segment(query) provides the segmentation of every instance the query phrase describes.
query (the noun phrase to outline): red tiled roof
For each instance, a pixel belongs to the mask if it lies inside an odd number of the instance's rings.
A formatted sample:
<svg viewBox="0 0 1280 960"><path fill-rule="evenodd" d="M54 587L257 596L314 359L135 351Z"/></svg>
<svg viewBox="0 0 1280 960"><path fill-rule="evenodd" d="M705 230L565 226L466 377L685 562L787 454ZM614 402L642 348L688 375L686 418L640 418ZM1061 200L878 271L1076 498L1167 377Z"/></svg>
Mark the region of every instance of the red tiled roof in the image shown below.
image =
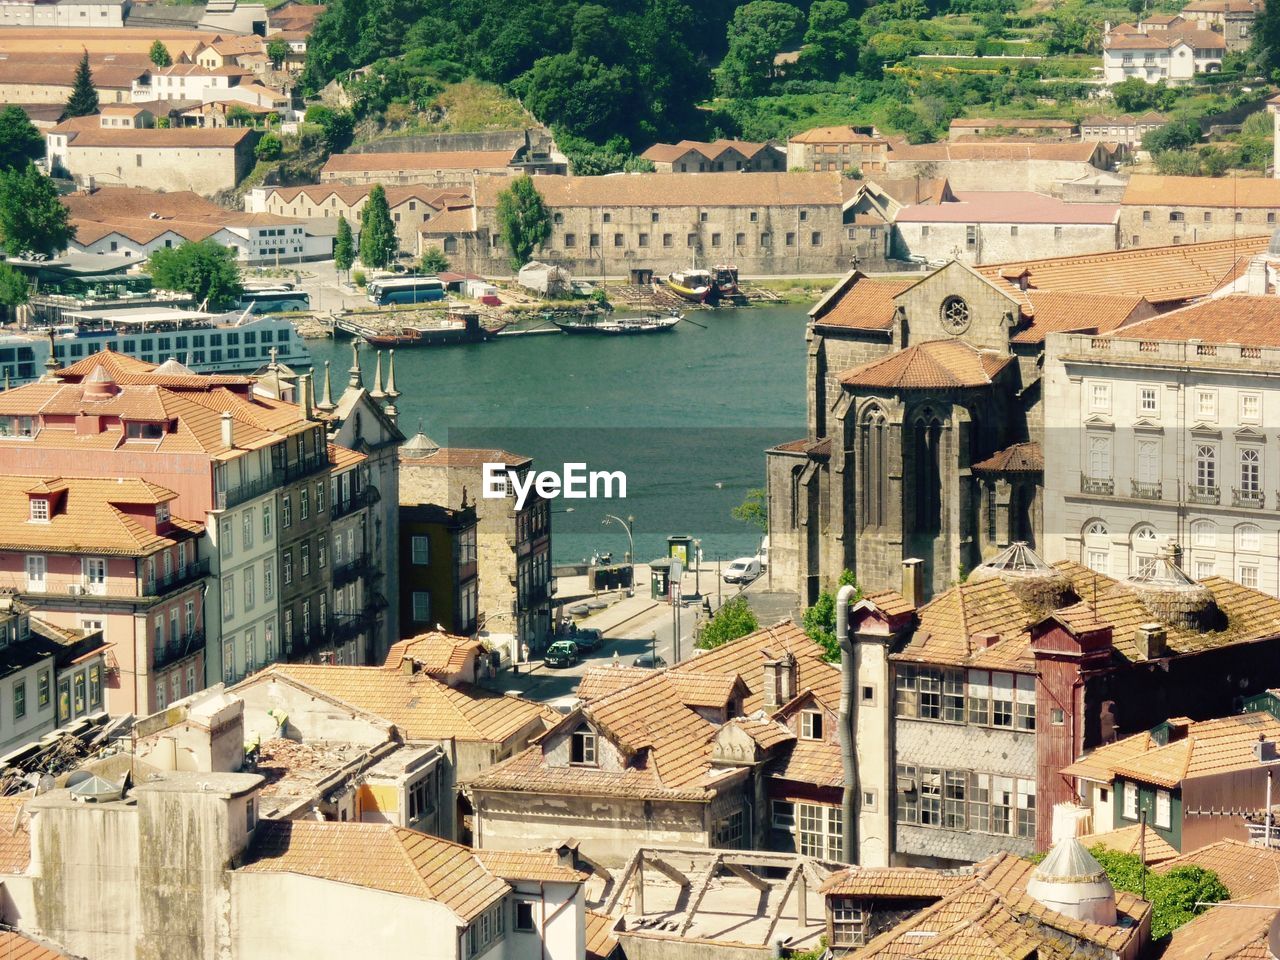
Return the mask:
<svg viewBox="0 0 1280 960"><path fill-rule="evenodd" d="M971 469L980 472L1019 473L1041 473L1044 468L1044 460L1040 445L1035 442L1026 442L1012 445L979 462L972 464Z"/></svg>
<svg viewBox="0 0 1280 960"><path fill-rule="evenodd" d="M947 340L922 343L861 365L841 374L841 381L845 386L891 389L939 389L987 386L1014 358L1010 355L978 350L962 340Z"/></svg>
<svg viewBox="0 0 1280 960"><path fill-rule="evenodd" d="M857 328L872 330L891 330L897 305L895 298L919 281L920 277L894 278L869 278L855 271L847 276L809 312L814 325Z"/></svg>
<svg viewBox="0 0 1280 960"><path fill-rule="evenodd" d="M1099 203L1070 203L1042 194L1026 191L987 191L983 192L955 192L956 202L909 206L897 212L896 223L980 223L1098 225L1114 224L1118 216L1119 205Z"/></svg>

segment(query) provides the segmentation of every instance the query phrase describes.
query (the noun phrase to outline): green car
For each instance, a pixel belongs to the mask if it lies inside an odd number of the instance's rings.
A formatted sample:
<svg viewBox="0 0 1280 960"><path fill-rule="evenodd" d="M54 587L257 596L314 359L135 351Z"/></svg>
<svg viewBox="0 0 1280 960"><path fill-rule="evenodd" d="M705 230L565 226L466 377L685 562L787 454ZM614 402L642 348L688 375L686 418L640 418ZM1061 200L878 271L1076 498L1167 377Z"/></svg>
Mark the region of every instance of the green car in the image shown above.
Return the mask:
<svg viewBox="0 0 1280 960"><path fill-rule="evenodd" d="M569 667L579 661L578 648L574 641L562 640L554 643L548 648L544 657L544 664L549 667Z"/></svg>

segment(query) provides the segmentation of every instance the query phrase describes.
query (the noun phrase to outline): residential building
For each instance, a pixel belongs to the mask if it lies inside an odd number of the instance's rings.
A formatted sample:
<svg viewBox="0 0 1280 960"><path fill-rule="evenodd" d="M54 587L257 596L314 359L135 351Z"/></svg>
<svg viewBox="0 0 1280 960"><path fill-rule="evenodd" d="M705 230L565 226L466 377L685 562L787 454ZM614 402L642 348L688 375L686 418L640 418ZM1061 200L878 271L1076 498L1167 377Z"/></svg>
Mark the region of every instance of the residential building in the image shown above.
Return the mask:
<svg viewBox="0 0 1280 960"><path fill-rule="evenodd" d="M1266 664L1280 646L1280 633L1270 611L1280 612L1280 601L1222 578L1190 579L1166 556L1150 574L1117 580L1067 560L1048 566L1020 543L972 571L966 580L905 614L902 596L874 595L855 605L850 617L859 687L871 687L872 696L858 707L858 734L891 726L892 755L874 762L858 757L859 805L874 791L894 791L892 807L876 806L880 820L860 815L860 845L889 833L892 865L941 865L975 862L1002 850L1027 855L1050 848L1056 807L1077 799L1074 781L1062 771L1086 752L1125 734L1147 730L1175 711L1200 719L1222 716L1267 686ZM893 689L892 703L876 692Z"/></svg>
<svg viewBox="0 0 1280 960"><path fill-rule="evenodd" d="M1138 149L1145 135L1169 122L1171 115L1154 112L1148 112L1140 115L1132 114L1124 114L1113 116L1102 115L1087 117L1082 120L1080 126L1081 140L1124 143L1132 150Z"/></svg>
<svg viewBox="0 0 1280 960"><path fill-rule="evenodd" d="M773 142L761 143L721 139L711 142L684 140L674 144L658 143L648 148L641 156L653 163L656 172L667 173L744 171L751 172L785 172L787 168L785 150Z"/></svg>
<svg viewBox="0 0 1280 960"><path fill-rule="evenodd" d="M176 493L143 480L71 478L5 474L0 483L10 514L11 543L0 545L0 583L22 600L38 618L59 629L95 633L111 638L111 668L105 672L100 658L96 670L58 679L58 712L63 721L90 711L108 710L118 715L147 709L203 688L209 561L201 549L202 520L172 515ZM53 664L45 664L39 677L30 681L31 722L53 707ZM30 739L25 724L17 724L22 739ZM101 379L86 385L90 392Z"/></svg>
<svg viewBox="0 0 1280 960"><path fill-rule="evenodd" d="M191 190L206 196L235 187L254 165L253 150L260 133L245 127L227 128L116 129L103 127L98 116L67 119L46 133L49 168L64 170L83 185L102 181L114 185L167 190Z"/></svg>
<svg viewBox="0 0 1280 960"><path fill-rule="evenodd" d="M1265 442L1270 412L1280 398L1270 384L1278 357L1275 331L1280 320L1280 296L1237 294L1202 301L1099 338L1066 336L1050 338L1046 358L1046 433L1053 445L1046 455L1057 467L1046 471L1046 550L1114 576L1138 576L1151 567L1159 551L1171 546L1197 580L1221 575L1273 595L1280 595L1280 564L1276 559L1280 529L1271 500L1280 471L1280 455ZM1270 258L1257 258L1240 281L1264 289Z"/></svg>
<svg viewBox="0 0 1280 960"><path fill-rule="evenodd" d="M401 580L400 619L402 636L412 636L436 623L449 634L472 635L478 627L479 600L477 515L474 503L454 509L427 503L400 506L400 564L405 573Z"/></svg>
<svg viewBox="0 0 1280 960"><path fill-rule="evenodd" d="M358 232L363 207L368 197L369 187L331 184L296 187L255 187L248 191L245 200L245 211L308 219L323 218L335 221L340 217L346 218L353 231ZM469 191L454 188L438 189L420 186L391 186L386 189L388 205L402 251L417 251L419 244L418 234L430 220L445 213L453 206L471 204Z"/></svg>
<svg viewBox="0 0 1280 960"><path fill-rule="evenodd" d="M18 0L0 5L0 27L42 27L116 29L123 27L132 5L132 0Z"/></svg>
<svg viewBox="0 0 1280 960"><path fill-rule="evenodd" d="M795 591L809 604L846 569L854 570L865 590L898 589L902 560L917 557L925 563L924 597L949 586L960 569L969 569L1015 540L1040 543L1045 534L1041 472L1044 468L1043 351L1048 333L1073 330L1090 335L1107 332L1213 292L1266 245L1265 237L968 267L957 262L918 278L848 276L810 311L807 431L805 436L768 451L770 581L775 588Z"/></svg>
<svg viewBox="0 0 1280 960"><path fill-rule="evenodd" d="M351 185L371 185L378 183L389 185L423 184L434 187L464 186L476 175L507 176L514 172L507 168L512 158L509 151L475 151L467 152L395 153L391 152L337 153L331 155L320 172L321 183L341 183Z"/></svg>
<svg viewBox="0 0 1280 960"><path fill-rule="evenodd" d="M207 67L199 63L184 62L165 67L152 67L136 79L131 92L134 102L185 102L243 104L249 107L273 111L283 116L288 116L292 99L286 92L268 87L256 80L252 80L253 72L238 66Z"/></svg>
<svg viewBox="0 0 1280 960"><path fill-rule="evenodd" d="M957 118L950 121L948 137L952 140L967 136L982 137L1020 135L1063 139L1075 137L1079 132L1079 125L1073 121L1061 119L1039 118Z"/></svg>
<svg viewBox="0 0 1280 960"><path fill-rule="evenodd" d="M551 235L538 251L538 258L578 274L609 274L649 268L656 276L688 267L691 262L732 262L745 273L817 272L847 268L852 246L845 233L844 206L852 182L837 173L770 173L746 178L734 173L674 174L647 173L600 177L540 177L535 184L552 219ZM480 274L506 274L511 269L497 217L498 195L509 185L506 178L480 176L474 184L474 221L456 224L458 233L439 238L454 267Z"/></svg>
<svg viewBox="0 0 1280 960"><path fill-rule="evenodd" d="M1175 17L1152 17L1136 26L1125 24L1103 31L1103 80L1109 86L1134 77L1153 83L1163 81L1172 85L1188 84L1199 74L1220 72L1227 47L1223 34L1189 23Z"/></svg>
<svg viewBox="0 0 1280 960"><path fill-rule="evenodd" d="M1228 239L1246 235L1271 235L1276 229L1277 208L1280 204L1280 184L1271 178L1227 179L1150 175L1135 175L1130 180L1121 203L1119 221L1121 241L1124 246L1154 246Z"/></svg>
<svg viewBox="0 0 1280 960"><path fill-rule="evenodd" d="M65 104L73 91L75 70L83 54L78 49L73 53L22 51L10 53L0 49L0 102L32 104ZM102 105L131 102L133 82L147 70L149 62L143 53L139 55L100 53L91 54L90 61L95 90ZM10 30L6 28L0 36L0 48ZM12 9L11 5L3 4L0 10ZM0 13L0 22L5 14Z"/></svg>
<svg viewBox="0 0 1280 960"><path fill-rule="evenodd" d="M1052 195L1068 202L1081 203L1096 203L1119 204L1128 185L1128 176L1110 172L1095 172L1088 175L1056 181L1051 191Z"/></svg>
<svg viewBox="0 0 1280 960"><path fill-rule="evenodd" d="M327 562L331 568L332 612L328 628L336 635L352 634L353 640L338 646L334 652L337 663L367 664L377 662L381 653L381 636L370 636L367 617L377 609L375 585L378 579L373 568L384 559L373 554L373 510L377 502L369 471L367 455L330 443L331 476L328 499L331 522ZM325 559L325 542L320 540L318 561L323 575ZM323 503L317 503L317 509L323 509Z"/></svg>
<svg viewBox="0 0 1280 960"><path fill-rule="evenodd" d="M792 136L787 141L787 169L817 172L836 171L843 173L859 171L864 175L886 172L885 164L890 147L888 141L877 133L873 127L837 126L814 128Z"/></svg>
<svg viewBox="0 0 1280 960"><path fill-rule="evenodd" d="M1059 256L1115 250L1117 243L1118 206L1098 203L1073 204L1036 192L955 192L955 202L905 206L894 217L894 251L897 258L938 264L953 260L973 264L1004 262L1026 249Z"/></svg>
<svg viewBox="0 0 1280 960"><path fill-rule="evenodd" d="M251 35L219 38L207 43L202 43L195 51L190 59L197 65L207 70L212 70L231 67L246 67L242 59L265 53L266 41L262 37Z"/></svg>
<svg viewBox="0 0 1280 960"><path fill-rule="evenodd" d="M436 630L431 630L397 642L392 646L384 666L389 669L399 669L404 672L419 673L430 676L451 687L475 683L483 674L489 662L488 652L481 641L464 636L452 635Z"/></svg>
<svg viewBox="0 0 1280 960"><path fill-rule="evenodd" d="M893 223L899 212L909 205L930 205L953 201L954 197L946 180L928 179L894 180L882 177L858 181L853 195L846 201L844 217L848 236L853 241L855 266L886 261L893 257Z"/></svg>
<svg viewBox="0 0 1280 960"><path fill-rule="evenodd" d="M1180 17L1187 23L1222 34L1227 52L1234 52L1247 49L1252 44L1254 22L1264 6L1259 0L1193 0L1180 10Z"/></svg>
<svg viewBox="0 0 1280 960"><path fill-rule="evenodd" d="M1080 805L1094 827L1103 829L1142 825L1177 851L1190 851L1224 840L1244 841L1250 838L1243 815L1265 813L1265 795L1270 773L1257 752L1259 741L1280 738L1280 721L1271 712L1261 711L1196 722L1183 717L1171 719L1149 730L1100 746L1062 771L1076 780Z"/></svg>
<svg viewBox="0 0 1280 960"><path fill-rule="evenodd" d="M903 179L944 177L955 191L1023 191L1050 193L1055 183L1111 170L1115 163L1115 153L1104 144L1095 141L1075 142L1041 142L1039 138L1003 140L980 137L972 142L947 141L915 145L893 140L885 156L883 171L886 176Z"/></svg>
<svg viewBox="0 0 1280 960"><path fill-rule="evenodd" d="M316 233L305 220L266 213L236 213L189 191L160 192L138 187L96 186L89 190L63 196L77 234L68 247L73 252L119 255L144 260L157 250L177 246L184 242L211 239L234 251L238 260L250 264L277 264L332 257L333 237L326 232Z"/></svg>
<svg viewBox="0 0 1280 960"><path fill-rule="evenodd" d="M552 632L551 524L549 502L531 493L523 507L517 510L509 499L475 497L484 487L484 464L499 464L522 477L532 471L532 459L502 450L453 447L443 448L420 432L399 448L400 509L426 504L452 511L473 506L477 522L475 561L478 580L478 622L505 660L515 665L544 650ZM406 631L421 631L423 621L433 621L429 608L413 612L414 626L406 625ZM431 604L428 596L410 600L415 604Z"/></svg>

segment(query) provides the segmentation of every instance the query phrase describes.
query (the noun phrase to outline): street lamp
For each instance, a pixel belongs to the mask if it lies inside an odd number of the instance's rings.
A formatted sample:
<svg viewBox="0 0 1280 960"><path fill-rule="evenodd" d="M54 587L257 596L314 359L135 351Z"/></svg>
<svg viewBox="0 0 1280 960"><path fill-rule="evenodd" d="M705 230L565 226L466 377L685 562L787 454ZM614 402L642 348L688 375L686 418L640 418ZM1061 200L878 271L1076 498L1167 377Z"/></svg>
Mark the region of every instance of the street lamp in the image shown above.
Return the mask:
<svg viewBox="0 0 1280 960"><path fill-rule="evenodd" d="M635 572L634 567L634 545L633 534L634 516L629 515L625 520L615 515L606 514L601 525L607 525L612 522L622 525L627 534L629 543L629 549L627 555L627 561L630 566L630 577L627 597L633 597L635 588L634 581Z"/></svg>

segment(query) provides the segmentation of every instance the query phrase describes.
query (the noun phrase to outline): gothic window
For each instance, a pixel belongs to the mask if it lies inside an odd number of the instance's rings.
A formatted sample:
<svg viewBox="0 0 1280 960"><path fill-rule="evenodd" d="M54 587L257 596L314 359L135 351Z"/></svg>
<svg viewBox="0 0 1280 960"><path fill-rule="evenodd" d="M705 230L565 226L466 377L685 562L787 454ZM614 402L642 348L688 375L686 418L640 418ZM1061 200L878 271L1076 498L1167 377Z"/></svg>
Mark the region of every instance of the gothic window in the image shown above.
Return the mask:
<svg viewBox="0 0 1280 960"><path fill-rule="evenodd" d="M968 328L971 322L969 307L963 299L957 296L949 296L942 302L940 313L941 322L945 331L957 336L963 334Z"/></svg>
<svg viewBox="0 0 1280 960"><path fill-rule="evenodd" d="M915 519L914 532L918 534L935 534L941 530L941 491L940 444L942 436L941 422L927 409L916 422L913 432L913 465L915 473L914 494Z"/></svg>
<svg viewBox="0 0 1280 960"><path fill-rule="evenodd" d="M862 525L878 527L886 523L887 467L885 452L886 436L886 418L880 407L872 407L863 415L861 427L860 446L862 504L863 508Z"/></svg>

